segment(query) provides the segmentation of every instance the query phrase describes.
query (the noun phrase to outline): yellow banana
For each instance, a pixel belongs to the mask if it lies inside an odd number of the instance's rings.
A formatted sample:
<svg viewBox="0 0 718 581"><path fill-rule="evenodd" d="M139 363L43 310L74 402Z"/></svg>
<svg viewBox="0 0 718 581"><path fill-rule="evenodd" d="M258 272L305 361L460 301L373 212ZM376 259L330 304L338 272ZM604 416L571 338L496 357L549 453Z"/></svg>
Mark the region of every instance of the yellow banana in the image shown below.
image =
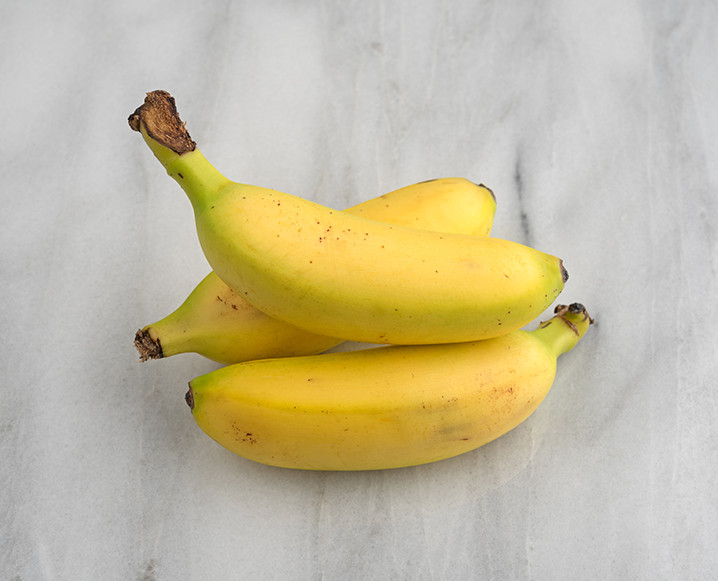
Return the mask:
<svg viewBox="0 0 718 581"><path fill-rule="evenodd" d="M337 211L295 196L260 187L232 182L215 169L196 147L177 114L173 98L166 92L155 90L129 118L131 128L140 131L149 147L171 176L183 187L193 206L198 235L205 256L217 275L233 290L264 313L316 334L372 343L421 344L457 342L494 337L521 328L542 313L561 292L568 276L560 259L517 243L490 237L443 233L393 225Z"/></svg>
<svg viewBox="0 0 718 581"><path fill-rule="evenodd" d="M268 316L252 306L229 288L215 273L211 272L198 285L178 309L162 319L139 330L135 337L135 344L143 361L189 352L195 352L215 361L226 364L265 358L316 354L339 344L341 340L311 333ZM431 230L481 235L489 235L496 209L496 199L489 189L462 178L441 178L410 185L352 207L347 212L394 224L402 224Z"/></svg>
<svg viewBox="0 0 718 581"><path fill-rule="evenodd" d="M376 347L358 351L246 362L222 368L191 380L186 398L196 422L205 433L232 452L261 463L290 468L321 470L361 470L395 468L437 461L475 449L504 434L528 418L546 396L554 380L558 356L574 348L592 321L582 304L557 307L557 314L534 331L519 331L483 341L438 345Z"/></svg>

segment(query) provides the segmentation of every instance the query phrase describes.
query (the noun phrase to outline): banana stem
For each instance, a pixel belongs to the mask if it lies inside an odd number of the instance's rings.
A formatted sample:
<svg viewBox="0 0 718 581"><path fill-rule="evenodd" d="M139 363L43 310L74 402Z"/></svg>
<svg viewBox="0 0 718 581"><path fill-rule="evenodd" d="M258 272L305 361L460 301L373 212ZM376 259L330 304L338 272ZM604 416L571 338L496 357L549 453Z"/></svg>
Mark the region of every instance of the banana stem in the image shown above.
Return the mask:
<svg viewBox="0 0 718 581"><path fill-rule="evenodd" d="M553 351L556 357L571 350L585 334L588 328L594 321L589 315L585 307L579 303L574 303L570 305L560 305L555 308L555 316L548 321L542 323L538 328L530 333L537 338Z"/></svg>
<svg viewBox="0 0 718 581"><path fill-rule="evenodd" d="M128 119L128 123L133 130L140 132L148 146L172 178L181 186L188 196L195 210L206 206L218 191L231 182L204 157L190 136L176 109L174 98L166 91L154 91L148 93L143 104L132 113Z"/></svg>

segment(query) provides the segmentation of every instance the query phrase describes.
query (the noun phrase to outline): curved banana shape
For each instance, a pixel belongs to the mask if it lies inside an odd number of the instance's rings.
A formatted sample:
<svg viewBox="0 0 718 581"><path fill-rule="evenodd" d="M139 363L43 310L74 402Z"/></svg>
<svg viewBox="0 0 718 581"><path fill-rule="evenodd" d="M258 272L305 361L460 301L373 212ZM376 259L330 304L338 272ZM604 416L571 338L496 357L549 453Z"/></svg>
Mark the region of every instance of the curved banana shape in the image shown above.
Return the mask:
<svg viewBox="0 0 718 581"><path fill-rule="evenodd" d="M191 380L186 398L197 424L205 433L232 452L261 463L290 468L321 470L362 470L404 467L445 459L480 447L519 425L540 405L555 379L557 357L573 348L593 322L583 305L577 303L557 308L557 315L532 332L518 331L485 341L440 345L374 347L366 350L246 362L220 369Z"/></svg>
<svg viewBox="0 0 718 581"><path fill-rule="evenodd" d="M520 328L541 314L561 292L568 277L560 259L520 244L491 237L441 233L393 225L333 210L305 199L264 188L231 182L213 167L197 149L176 112L173 97L162 91L149 93L143 105L128 119L132 128L140 131L149 147L168 172L185 190L194 208L197 229L203 252L215 272L230 288L266 314L316 334L372 343L419 344L459 342L498 336Z"/></svg>
<svg viewBox="0 0 718 581"><path fill-rule="evenodd" d="M215 273L211 272L198 285L178 309L162 319L139 330L135 337L135 345L143 361L189 352L195 352L220 363L229 364L255 359L316 354L331 348L340 343L339 339L313 334L268 316L252 306L229 288ZM406 225L431 230L479 235L489 235L496 209L496 200L490 189L462 178L441 178L410 185L349 208L344 211L393 224Z"/></svg>

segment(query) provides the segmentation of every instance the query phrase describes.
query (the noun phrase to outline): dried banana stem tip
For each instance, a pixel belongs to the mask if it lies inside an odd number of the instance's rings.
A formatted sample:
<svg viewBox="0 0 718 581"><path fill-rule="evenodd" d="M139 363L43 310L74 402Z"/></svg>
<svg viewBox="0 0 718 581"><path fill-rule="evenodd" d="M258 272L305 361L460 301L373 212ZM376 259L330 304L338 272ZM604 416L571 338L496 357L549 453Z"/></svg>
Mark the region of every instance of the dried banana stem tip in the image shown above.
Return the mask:
<svg viewBox="0 0 718 581"><path fill-rule="evenodd" d="M157 90L147 93L144 103L129 116L128 123L133 130L140 131L143 126L149 137L180 155L194 150L196 145L180 118L173 98L167 91Z"/></svg>

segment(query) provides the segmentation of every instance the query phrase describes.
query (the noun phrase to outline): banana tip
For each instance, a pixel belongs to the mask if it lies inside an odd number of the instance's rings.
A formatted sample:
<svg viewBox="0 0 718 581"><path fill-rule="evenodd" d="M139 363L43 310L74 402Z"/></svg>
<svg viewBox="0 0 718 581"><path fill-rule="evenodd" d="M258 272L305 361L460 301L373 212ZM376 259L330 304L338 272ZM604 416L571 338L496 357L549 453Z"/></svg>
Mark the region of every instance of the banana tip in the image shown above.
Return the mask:
<svg viewBox="0 0 718 581"><path fill-rule="evenodd" d="M564 265L563 260L560 260L560 266L562 277L562 279L564 284L567 282L569 278L569 274L567 270Z"/></svg>
<svg viewBox="0 0 718 581"><path fill-rule="evenodd" d="M495 203L497 202L496 196L492 189L485 185L485 184L482 183L478 185L483 188L489 192Z"/></svg>
<svg viewBox="0 0 718 581"><path fill-rule="evenodd" d="M163 358L163 352L161 344L158 340L152 339L148 330L144 329L141 329L136 332L134 340L134 345L138 351L140 356L140 361L144 362L151 359L159 359Z"/></svg>
<svg viewBox="0 0 718 581"><path fill-rule="evenodd" d="M583 321L588 320L588 324L590 325L594 323L594 319L590 317L586 308L582 303L575 302L568 305L557 305L554 310L554 313L568 326L572 329L577 336L580 336L579 330L575 324L564 315L570 314L580 316L582 316Z"/></svg>
<svg viewBox="0 0 718 581"><path fill-rule="evenodd" d="M590 316L585 306L581 303L576 302L571 304L567 308L568 312L578 315L583 315L584 319L588 319L590 325L594 323L594 319L590 317Z"/></svg>
<svg viewBox="0 0 718 581"><path fill-rule="evenodd" d="M185 400L190 409L193 410L194 406L194 399L192 390L190 382L188 390L185 395Z"/></svg>

